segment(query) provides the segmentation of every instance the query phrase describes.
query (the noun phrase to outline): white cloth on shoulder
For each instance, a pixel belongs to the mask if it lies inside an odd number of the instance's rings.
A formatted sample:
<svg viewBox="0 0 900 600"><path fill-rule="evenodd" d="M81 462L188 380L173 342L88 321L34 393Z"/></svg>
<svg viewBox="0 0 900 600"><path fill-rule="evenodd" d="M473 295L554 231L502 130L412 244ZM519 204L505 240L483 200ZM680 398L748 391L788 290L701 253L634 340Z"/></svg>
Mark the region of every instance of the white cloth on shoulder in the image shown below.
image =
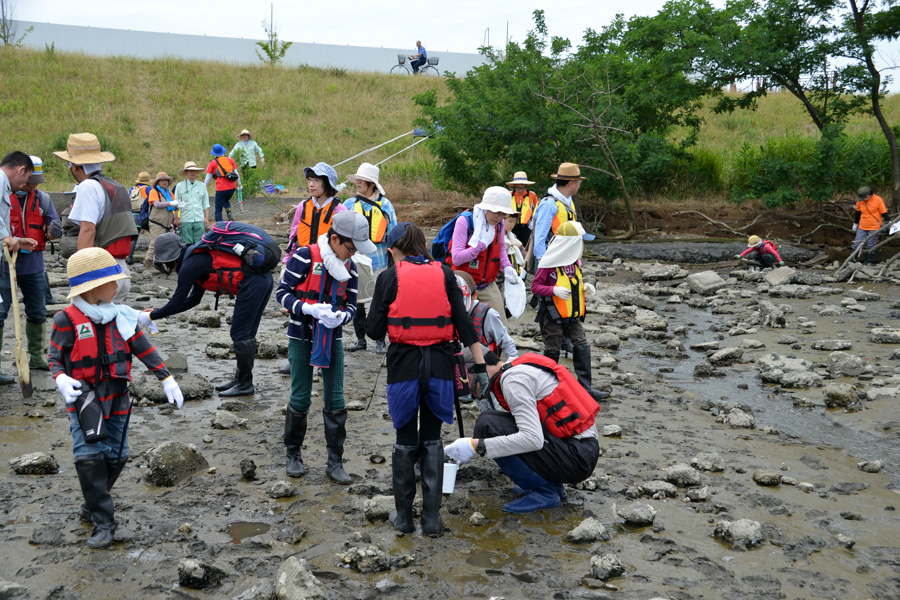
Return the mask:
<svg viewBox="0 0 900 600"><path fill-rule="evenodd" d="M350 274L346 267L344 262L339 259L330 246L328 242L328 233L321 235L318 239L317 243L322 257L324 266L330 275L336 280L340 282L348 281L350 278Z"/></svg>
<svg viewBox="0 0 900 600"><path fill-rule="evenodd" d="M482 241L486 247L495 239L496 228L487 223L484 209L477 207L473 207L473 232L468 242L468 247L475 247Z"/></svg>
<svg viewBox="0 0 900 600"><path fill-rule="evenodd" d="M72 304L77 308L94 323L106 324L114 320L119 331L123 338L127 340L134 336L137 329L139 311L123 304L111 303L90 304L80 296L75 296L72 300Z"/></svg>

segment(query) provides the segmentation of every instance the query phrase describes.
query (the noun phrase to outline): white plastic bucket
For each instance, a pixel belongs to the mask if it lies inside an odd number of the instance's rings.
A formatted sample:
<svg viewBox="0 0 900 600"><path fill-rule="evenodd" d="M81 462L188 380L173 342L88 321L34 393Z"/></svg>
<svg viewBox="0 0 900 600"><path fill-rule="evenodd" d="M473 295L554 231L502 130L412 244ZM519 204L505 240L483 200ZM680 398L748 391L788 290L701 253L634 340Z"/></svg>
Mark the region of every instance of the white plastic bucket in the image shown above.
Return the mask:
<svg viewBox="0 0 900 600"><path fill-rule="evenodd" d="M452 494L454 491L456 478L459 466L454 462L445 462L444 465L443 481L442 492L445 494Z"/></svg>

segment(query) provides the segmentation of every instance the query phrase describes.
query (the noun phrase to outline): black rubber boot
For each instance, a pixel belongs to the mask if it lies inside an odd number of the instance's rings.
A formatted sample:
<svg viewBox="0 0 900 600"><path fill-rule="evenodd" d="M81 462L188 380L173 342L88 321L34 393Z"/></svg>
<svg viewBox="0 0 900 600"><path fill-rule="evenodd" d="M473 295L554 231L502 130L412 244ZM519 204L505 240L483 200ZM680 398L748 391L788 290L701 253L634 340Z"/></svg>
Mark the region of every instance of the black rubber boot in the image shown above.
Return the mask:
<svg viewBox="0 0 900 600"><path fill-rule="evenodd" d="M348 485L353 481L344 469L342 460L346 431L345 427L347 415L346 408L335 411L323 410L324 429L328 456L326 470L327 475L336 483L343 485Z"/></svg>
<svg viewBox="0 0 900 600"><path fill-rule="evenodd" d="M558 363L559 361L560 352L558 351L554 352L550 352L546 350L543 353L544 356Z"/></svg>
<svg viewBox="0 0 900 600"><path fill-rule="evenodd" d="M573 365L576 376L579 382L590 395L597 401L607 398L611 395L607 392L603 392L593 389L591 385L592 381L591 364L591 350L588 344L575 346L573 350Z"/></svg>
<svg viewBox="0 0 900 600"><path fill-rule="evenodd" d="M357 311L353 320L353 324L354 332L357 338L357 342L353 345L345 346L345 350L351 352L366 350L367 344L365 333L365 328L366 312L364 303L357 306Z"/></svg>
<svg viewBox="0 0 900 600"><path fill-rule="evenodd" d="M226 397L252 395L256 392L253 383L253 369L255 358L256 344L256 340L253 338L234 342L234 346L236 358L237 368L236 382L234 386L218 393L220 397Z"/></svg>
<svg viewBox="0 0 900 600"><path fill-rule="evenodd" d="M284 442L286 449L287 460L286 471L287 476L292 477L299 477L305 474L307 470L302 460L301 451L307 430L307 423L308 411L295 411L289 404L286 413L284 435Z"/></svg>
<svg viewBox="0 0 900 600"><path fill-rule="evenodd" d="M134 236L133 235L129 254L126 258L126 264L130 265L133 264L134 260L133 258L139 236Z"/></svg>
<svg viewBox="0 0 900 600"><path fill-rule="evenodd" d="M106 489L109 493L117 480L127 461L127 459L122 459L118 461L106 459L107 471L107 480ZM80 518L91 523L91 515L90 511L87 507L86 503L82 503L80 510Z"/></svg>
<svg viewBox="0 0 900 600"><path fill-rule="evenodd" d="M75 466L85 501L84 505L90 514L94 527L92 535L87 544L91 548L97 549L109 547L112 543L116 526L113 501L107 487L108 483L107 463L103 454L95 454L76 458Z"/></svg>
<svg viewBox="0 0 900 600"><path fill-rule="evenodd" d="M344 349L349 352L354 352L368 349L367 348L367 341L363 338L358 338L355 344L346 346Z"/></svg>
<svg viewBox="0 0 900 600"><path fill-rule="evenodd" d="M421 481L423 497L423 507L421 519L423 534L432 537L440 537L443 532L443 524L440 512L442 500L443 470L443 461L444 455L443 446L440 440L431 440L421 444Z"/></svg>
<svg viewBox="0 0 900 600"><path fill-rule="evenodd" d="M562 341L561 350L564 357L568 357L570 353L574 356L574 349L573 345L571 341L567 336L563 336Z"/></svg>
<svg viewBox="0 0 900 600"><path fill-rule="evenodd" d="M395 510L390 513L389 520L394 527L402 533L412 533L415 528L413 517L413 503L416 491L416 480L414 467L419 457L419 446L403 446L395 444L393 448L392 459L392 481L395 504Z"/></svg>

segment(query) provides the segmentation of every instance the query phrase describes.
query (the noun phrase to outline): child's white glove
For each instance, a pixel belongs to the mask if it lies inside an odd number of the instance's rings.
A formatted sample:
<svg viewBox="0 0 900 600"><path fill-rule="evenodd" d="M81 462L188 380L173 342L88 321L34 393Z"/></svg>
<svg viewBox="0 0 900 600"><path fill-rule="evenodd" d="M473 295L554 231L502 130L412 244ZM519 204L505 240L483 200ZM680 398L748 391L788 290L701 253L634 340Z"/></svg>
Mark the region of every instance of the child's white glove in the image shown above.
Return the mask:
<svg viewBox="0 0 900 600"><path fill-rule="evenodd" d="M553 287L553 295L558 297L564 300L568 300L571 296L571 290L558 286Z"/></svg>
<svg viewBox="0 0 900 600"><path fill-rule="evenodd" d="M855 232L858 230L858 223L854 223L852 227L852 231Z"/></svg>
<svg viewBox="0 0 900 600"><path fill-rule="evenodd" d="M315 320L321 320L324 315L331 313L331 305L327 303L321 303L311 304L305 303L301 305L301 312L306 315L312 316Z"/></svg>
<svg viewBox="0 0 900 600"><path fill-rule="evenodd" d="M344 313L340 311L336 312L328 311L319 318L319 322L325 327L329 329L334 329L343 325L344 319Z"/></svg>
<svg viewBox="0 0 900 600"><path fill-rule="evenodd" d="M82 385L81 382L63 373L57 376L56 381L57 386L64 399L66 404L73 404L81 393L80 389Z"/></svg>
<svg viewBox="0 0 900 600"><path fill-rule="evenodd" d="M515 270L512 266L505 267L503 272L505 277L507 281L514 285L519 283L520 280Z"/></svg>
<svg viewBox="0 0 900 600"><path fill-rule="evenodd" d="M584 283L584 289L586 293L587 294L591 296L595 295L596 294L596 290L595 286L589 283Z"/></svg>
<svg viewBox="0 0 900 600"><path fill-rule="evenodd" d="M152 321L150 317L150 311L149 310L138 313L138 324L143 328L148 328Z"/></svg>
<svg viewBox="0 0 900 600"><path fill-rule="evenodd" d="M182 408L184 400L183 394L178 384L171 375L162 381L163 388L167 399L170 404L176 404L177 408Z"/></svg>

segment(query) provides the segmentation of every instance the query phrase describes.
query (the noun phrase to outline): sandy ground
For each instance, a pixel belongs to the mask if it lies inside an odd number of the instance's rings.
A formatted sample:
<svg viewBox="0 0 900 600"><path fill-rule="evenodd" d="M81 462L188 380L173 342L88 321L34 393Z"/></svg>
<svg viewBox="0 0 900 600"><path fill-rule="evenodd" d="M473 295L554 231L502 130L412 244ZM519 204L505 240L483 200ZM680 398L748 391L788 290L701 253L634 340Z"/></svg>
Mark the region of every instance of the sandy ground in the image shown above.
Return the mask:
<svg viewBox="0 0 900 600"><path fill-rule="evenodd" d="M852 352L873 366L875 378L841 379L865 390L880 384L896 386L894 347L869 342L869 328L893 323L895 285L864 285L882 298L865 304L866 311L825 318L810 310L818 303L840 304L841 295L772 301L793 306L786 327L730 337L727 332L752 312L759 298L758 283L733 280L724 304L704 310L665 302L669 294L654 297L657 312L669 321L665 339L655 341L632 335L611 352L594 348L594 386L613 391L598 417L597 426L619 425L622 437L600 437L602 455L588 489L568 488L569 501L559 508L528 515L503 514L502 505L514 498L510 482L488 458L461 466L455 493L444 497L444 537L398 536L387 522L366 519L366 499L391 494L390 454L394 436L386 408L381 357L371 351L347 355L346 396L351 408L344 461L354 483L346 488L327 481L319 393L314 397L303 457L311 472L296 481L297 495L275 501L266 494L273 483L285 479L282 429L290 382L276 373L285 358L256 361L256 394L236 416L247 420L246 429L213 430L209 423L224 403L214 395L173 412L167 405L138 406L131 421L131 460L113 491L119 525L114 546L102 552L86 548L90 528L76 515L81 496L73 466L68 421L59 395L47 374L35 373L35 397L24 402L16 385L0 389L0 463L29 452L52 453L61 465L57 475L25 476L0 468L0 579L25 586L27 598L270 598L280 566L290 557L304 558L324 597L343 598L717 598L900 598L900 523L895 510L900 469L897 445L900 417L896 398L864 402L859 413L824 409L822 388L788 390L761 382L753 361L771 351L812 360L820 373L829 353L811 349L812 340L842 338L853 342ZM234 359L210 360L205 353L209 339L227 339L227 329L197 327L184 316L159 322L162 332L153 339L164 357L176 352L188 356L189 370L216 383L231 374ZM193 442L211 466L168 489L146 483L146 452L165 441ZM688 462L701 452L716 452L724 461L724 472L700 472L709 499L689 502L681 487L674 497L649 498L638 486L667 476L666 468ZM669 352L665 342L678 339L685 345L721 339L721 347L740 345L743 338L758 339L765 347L747 351L737 364L719 369L725 376L695 380L692 367L705 359L704 351ZM712 536L717 522L742 519L760 522L763 542L753 550L736 549ZM337 555L352 547L376 546L398 567L368 575L342 565ZM179 587L178 562L193 557L226 573L217 586L202 590ZM162 305L173 280L140 274L135 279L137 308ZM591 340L609 325L625 329L634 323L634 311L623 307L609 314L591 314L586 322ZM716 419L722 399L739 403L756 418L756 428L734 429ZM581 545L568 542L565 535L589 516L605 524L610 539ZM653 525L629 527L613 511L637 500L657 510ZM604 583L591 575L591 556L616 554L626 571ZM510 327L523 350L540 350L531 310ZM596 287L640 284L640 276L625 265L605 269ZM286 323L273 300L261 327L261 337L283 342ZM764 488L753 481L755 471L779 471L790 483ZM882 473L864 473L856 467L861 459L886 461ZM256 463L258 480L244 480L238 463L248 458ZM12 325L6 327L3 365L10 372ZM463 408L463 425L470 434L477 412ZM457 424L443 428L445 442L457 438ZM795 348L777 343L785 334L798 338ZM816 321L815 328L799 328L800 316ZM477 510L487 522L477 526L468 520ZM222 299L219 310L230 316L230 301ZM682 279L655 284L676 287ZM846 290L860 285L828 284ZM718 267L725 278L732 268Z"/></svg>

